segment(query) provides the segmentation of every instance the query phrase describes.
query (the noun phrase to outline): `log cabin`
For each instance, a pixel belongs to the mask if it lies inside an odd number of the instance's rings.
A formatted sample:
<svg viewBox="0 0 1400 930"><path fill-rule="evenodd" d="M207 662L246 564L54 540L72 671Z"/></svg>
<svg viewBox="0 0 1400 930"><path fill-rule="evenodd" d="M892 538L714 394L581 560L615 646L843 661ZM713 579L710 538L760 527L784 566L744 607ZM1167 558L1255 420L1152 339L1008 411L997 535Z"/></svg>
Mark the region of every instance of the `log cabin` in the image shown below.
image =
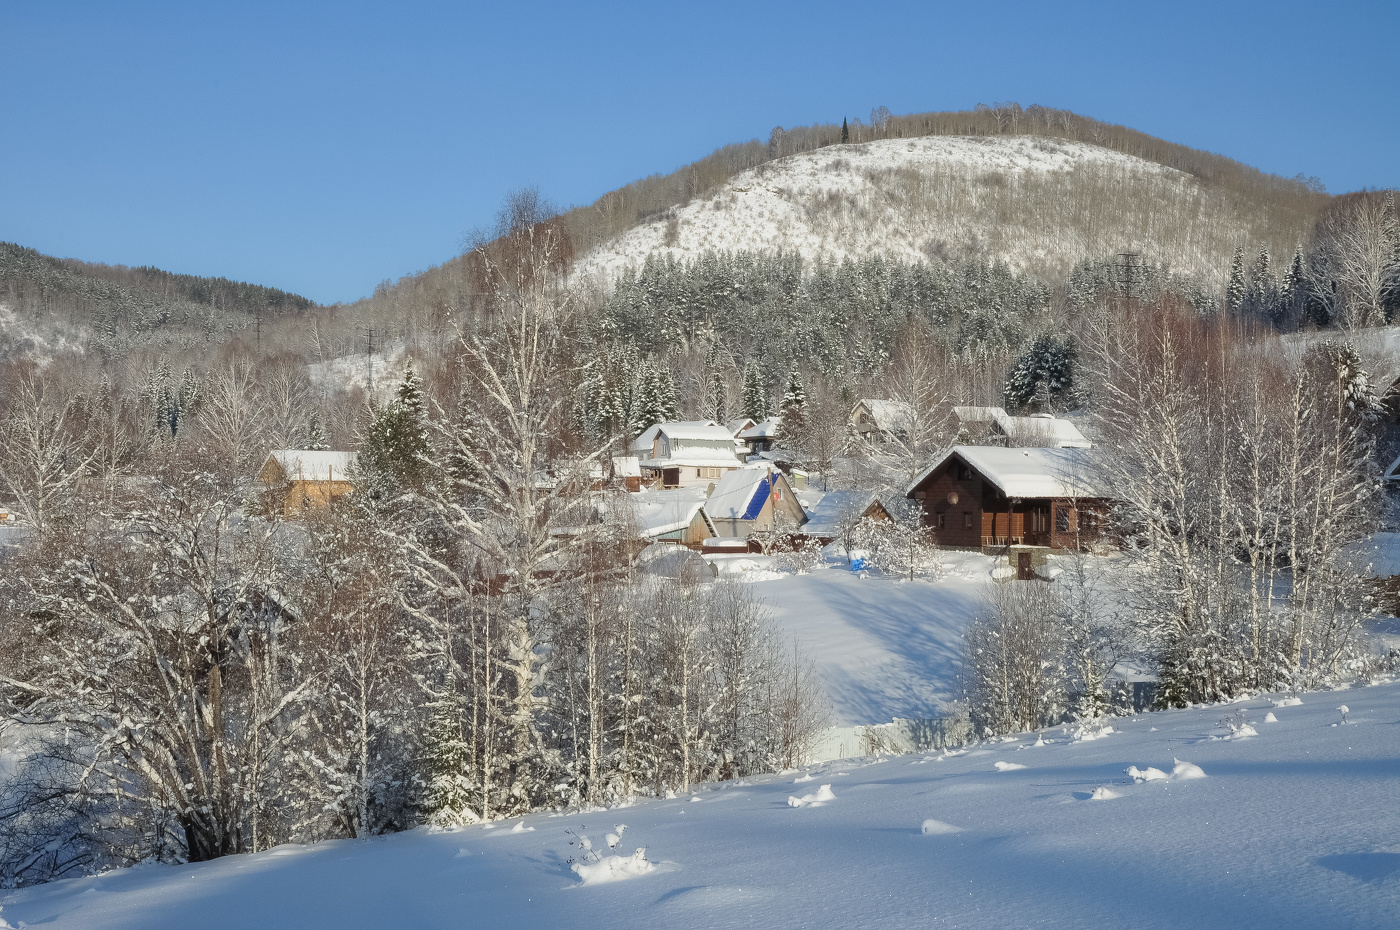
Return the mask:
<svg viewBox="0 0 1400 930"><path fill-rule="evenodd" d="M922 524L929 529L938 545L960 548L1002 548L1015 545L1070 549L1084 548L1102 537L1110 500L1095 486L1095 451L1081 448L1007 448L991 446L955 446L910 483L906 494L920 506Z"/></svg>
<svg viewBox="0 0 1400 930"><path fill-rule="evenodd" d="M268 511L286 516L295 516L307 509L328 507L336 498L353 490L350 474L355 465L356 453L339 451L273 450L258 473L258 480L264 485Z"/></svg>

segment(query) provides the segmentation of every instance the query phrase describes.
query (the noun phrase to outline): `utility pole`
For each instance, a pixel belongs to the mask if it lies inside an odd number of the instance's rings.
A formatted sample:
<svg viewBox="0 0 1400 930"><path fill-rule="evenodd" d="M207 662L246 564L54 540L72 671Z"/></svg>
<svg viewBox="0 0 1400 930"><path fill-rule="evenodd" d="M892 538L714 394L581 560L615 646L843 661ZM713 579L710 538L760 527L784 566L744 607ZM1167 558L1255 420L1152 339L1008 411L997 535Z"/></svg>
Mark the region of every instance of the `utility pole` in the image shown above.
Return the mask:
<svg viewBox="0 0 1400 930"><path fill-rule="evenodd" d="M367 390L372 396L373 386L373 344L375 332L373 324L365 328L365 334L367 342Z"/></svg>
<svg viewBox="0 0 1400 930"><path fill-rule="evenodd" d="M1130 304L1138 296L1137 291L1138 278L1141 277L1142 268L1139 253L1133 252L1125 252L1117 254L1119 260L1116 264L1118 272L1118 283L1121 294Z"/></svg>

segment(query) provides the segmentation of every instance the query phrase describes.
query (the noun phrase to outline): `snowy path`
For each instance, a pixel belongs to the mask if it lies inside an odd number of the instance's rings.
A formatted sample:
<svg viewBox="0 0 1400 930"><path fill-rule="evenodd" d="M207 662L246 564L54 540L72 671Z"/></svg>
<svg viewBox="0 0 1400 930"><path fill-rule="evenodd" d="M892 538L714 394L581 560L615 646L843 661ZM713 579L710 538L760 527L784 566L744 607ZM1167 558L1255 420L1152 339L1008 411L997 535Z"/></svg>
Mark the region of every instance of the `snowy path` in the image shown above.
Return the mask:
<svg viewBox="0 0 1400 930"><path fill-rule="evenodd" d="M793 776L704 789L697 798L649 802L625 810L525 818L533 832L511 833L511 825L288 848L193 866L142 868L10 893L3 900L5 921L49 928L275 928L656 927L677 928L922 927L1395 928L1400 910L1400 684L1304 695L1301 707L1245 703L1258 736L1226 741L1217 723L1234 708L1203 708L1123 719L1117 732L1091 742L1072 743L1057 729L1048 746L1024 738L945 758L917 756L825 765L795 785ZM595 841L619 822L628 824L622 851L644 844L655 871L584 888L565 862L571 851L565 831L585 825ZM1124 773L1129 766L1172 773L1179 758L1202 768L1205 778L1135 782ZM833 799L795 807L788 800L821 794L827 784ZM1335 726L1343 702L1350 707L1347 724Z"/></svg>
<svg viewBox="0 0 1400 930"><path fill-rule="evenodd" d="M840 567L827 567L802 576L791 575L753 583L755 592L763 599L784 633L797 639L813 660L835 710L834 724L855 725L890 722L893 717L920 718L936 716L941 702L952 697L964 632L978 609L992 559L960 553L943 578L933 581L873 576L863 578Z"/></svg>

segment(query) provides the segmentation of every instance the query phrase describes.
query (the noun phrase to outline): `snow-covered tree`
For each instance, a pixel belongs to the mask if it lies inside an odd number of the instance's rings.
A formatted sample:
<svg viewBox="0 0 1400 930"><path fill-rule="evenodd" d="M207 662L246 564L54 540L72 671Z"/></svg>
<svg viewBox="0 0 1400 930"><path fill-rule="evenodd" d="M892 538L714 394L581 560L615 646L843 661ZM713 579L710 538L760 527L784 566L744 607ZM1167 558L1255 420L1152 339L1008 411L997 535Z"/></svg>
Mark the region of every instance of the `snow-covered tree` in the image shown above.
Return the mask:
<svg viewBox="0 0 1400 930"><path fill-rule="evenodd" d="M1014 410L1032 406L1042 408L1063 403L1073 388L1074 349L1072 343L1064 338L1051 335L1044 335L1037 338L1030 348L1020 357L1008 373L1003 395L1007 408Z"/></svg>
<svg viewBox="0 0 1400 930"><path fill-rule="evenodd" d="M1225 308L1228 315L1233 316L1238 316L1245 304L1247 293L1247 284L1245 274L1244 252L1242 247L1237 247L1231 262L1225 297Z"/></svg>
<svg viewBox="0 0 1400 930"><path fill-rule="evenodd" d="M768 404L766 392L761 375L756 365L751 364L744 370L744 381L742 399L743 415L759 423L768 417Z"/></svg>

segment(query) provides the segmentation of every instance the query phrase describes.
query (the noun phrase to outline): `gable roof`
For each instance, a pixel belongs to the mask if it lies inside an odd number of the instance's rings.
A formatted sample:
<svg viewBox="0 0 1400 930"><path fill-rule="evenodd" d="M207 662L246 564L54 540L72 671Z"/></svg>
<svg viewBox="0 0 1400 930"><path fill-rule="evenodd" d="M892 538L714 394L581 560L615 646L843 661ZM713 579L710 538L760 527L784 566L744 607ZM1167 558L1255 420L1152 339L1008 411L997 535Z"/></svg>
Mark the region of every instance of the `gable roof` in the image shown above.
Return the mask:
<svg viewBox="0 0 1400 930"><path fill-rule="evenodd" d="M625 496L633 511L633 519L642 538L652 538L686 528L706 503L706 487L700 486L657 491L645 491Z"/></svg>
<svg viewBox="0 0 1400 930"><path fill-rule="evenodd" d="M357 453L340 451L274 450L270 453L268 461L276 463L285 479L290 480L321 481L331 480L348 481L357 459Z"/></svg>
<svg viewBox="0 0 1400 930"><path fill-rule="evenodd" d="M726 427L734 438L738 438L740 434L756 425L754 419L747 417L741 417L727 422Z"/></svg>
<svg viewBox="0 0 1400 930"><path fill-rule="evenodd" d="M770 438L776 436L780 427L780 417L774 416L766 419L761 422L746 429L739 433L738 438L748 440Z"/></svg>
<svg viewBox="0 0 1400 930"><path fill-rule="evenodd" d="M857 405L865 407L876 427L884 431L906 430L912 425L914 418L913 408L906 402L893 400L871 399L861 399Z"/></svg>
<svg viewBox="0 0 1400 930"><path fill-rule="evenodd" d="M824 493L811 510L809 522L803 525L802 532L810 536L839 536L842 522L853 516L864 516L876 505L883 506L876 492L867 490L838 490Z"/></svg>
<svg viewBox="0 0 1400 930"><path fill-rule="evenodd" d="M1091 448L1092 444L1071 421L1048 415L1034 415L1026 417L1013 417L1004 415L997 421L1000 428L1009 438L1028 437L1063 448Z"/></svg>
<svg viewBox="0 0 1400 930"><path fill-rule="evenodd" d="M712 420L698 420L696 421L672 421L653 424L644 431L633 441L631 448L638 451L651 449L658 434L664 433L669 439L676 440L732 441L733 435L724 427L719 426Z"/></svg>
<svg viewBox="0 0 1400 930"><path fill-rule="evenodd" d="M907 488L906 496L913 496L915 489L955 456L963 460L1005 496L1018 498L1107 497L1097 485L1094 476L1098 461L1096 453L1090 448L1007 448L996 446L954 446L919 475Z"/></svg>
<svg viewBox="0 0 1400 930"><path fill-rule="evenodd" d="M995 406L954 406L951 411L961 421L978 422L999 421L1008 417L1004 408Z"/></svg>

